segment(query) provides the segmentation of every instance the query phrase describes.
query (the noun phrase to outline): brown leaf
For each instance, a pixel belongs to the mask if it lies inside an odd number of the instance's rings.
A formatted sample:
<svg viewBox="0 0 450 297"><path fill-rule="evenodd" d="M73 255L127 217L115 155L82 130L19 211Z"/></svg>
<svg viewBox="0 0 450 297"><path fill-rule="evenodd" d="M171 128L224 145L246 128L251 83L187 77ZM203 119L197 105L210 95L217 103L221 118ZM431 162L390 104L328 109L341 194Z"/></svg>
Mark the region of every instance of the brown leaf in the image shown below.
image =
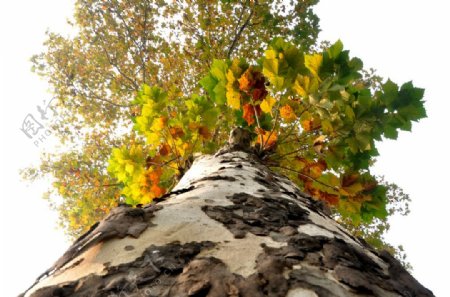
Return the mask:
<svg viewBox="0 0 450 297"><path fill-rule="evenodd" d="M175 127L171 127L170 126L169 131L172 137L176 139L177 138L184 136L184 133L182 128L177 126L173 126Z"/></svg>

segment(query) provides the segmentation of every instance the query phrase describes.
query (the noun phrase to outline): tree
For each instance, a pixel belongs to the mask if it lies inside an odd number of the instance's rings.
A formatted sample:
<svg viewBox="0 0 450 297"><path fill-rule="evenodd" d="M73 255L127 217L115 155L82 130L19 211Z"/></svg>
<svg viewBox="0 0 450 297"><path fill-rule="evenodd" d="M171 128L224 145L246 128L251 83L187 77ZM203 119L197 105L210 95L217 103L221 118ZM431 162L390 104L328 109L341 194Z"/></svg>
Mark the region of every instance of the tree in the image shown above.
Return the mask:
<svg viewBox="0 0 450 297"><path fill-rule="evenodd" d="M126 203L112 210L105 219L92 225L31 289L34 296L71 295L103 296L110 294L155 294L201 296L288 296L294 294L349 296L360 293L382 296L432 296L430 292L417 283L388 253L375 251L339 226L332 218L353 225L353 233L361 232L379 246L389 209L388 198L401 201L403 196L395 192L395 186L380 183L369 171L377 155L376 140L397 137L398 130L410 130L412 123L426 116L423 104L423 91L409 82L400 86L389 80L384 81L364 72L362 60L351 56L340 41L314 50L309 35L298 35L305 23L311 26L305 31L314 34L317 23L307 18L311 3L302 2L289 6L277 14L269 4L256 1L197 2L193 5L157 3L87 2L79 1L77 15L81 35L70 41L50 35L49 52L42 56L43 70L62 96L58 104L71 112L67 120L70 125L82 124L83 141L74 143L79 149L62 154L56 161L44 162L40 172L27 171L30 176L52 172L56 179L55 186L64 198L61 212L73 235L88 227L90 222L118 202ZM87 109L88 98L107 103L116 110ZM281 22L287 9L304 18L290 17L291 24ZM136 90L137 97L121 103L122 90L124 96ZM163 38L168 31L182 38L178 43L170 36ZM213 7L222 18L210 17ZM133 90L132 77L141 79ZM250 25L254 26L244 38L242 34ZM155 18L156 11L169 19ZM233 254L242 249L249 255ZM182 34L183 19L188 30ZM230 134L229 145L221 149ZM63 141L73 141L61 133ZM103 68L94 65L103 60ZM192 27L192 19L200 23ZM121 87L128 82L129 90ZM126 14L132 22L123 20ZM80 76L90 70L89 76Z"/></svg>
<svg viewBox="0 0 450 297"><path fill-rule="evenodd" d="M284 6L280 3L257 1L197 1L190 5L177 1L171 3L144 1L78 1L74 25L80 30L72 39L49 33L46 52L33 57L34 69L48 79L57 97L54 131L68 148L63 152L44 155L40 167L24 171L30 179L52 175L54 188L48 197L60 213L61 223L72 237L79 235L107 213L122 199L131 204L145 204L169 191L189 167L194 153L213 153L226 138L231 125L245 126L258 136L254 137L259 155L272 168L294 180L305 192L330 204L336 219L346 223L349 228L379 247L389 247L382 240L382 235L388 226L386 219L389 187L383 186L369 173L369 166L376 154L375 141L383 137L396 138L397 129L411 129L411 122L425 116L421 100L421 90L407 83L400 88L390 81L382 83L380 79L363 71L361 60L350 57L339 42L321 52L312 52L318 31L318 20L311 8L317 1L300 1ZM256 62L269 44L269 40L277 35L284 38L273 41L262 62ZM402 197L393 195L394 204Z"/></svg>
<svg viewBox="0 0 450 297"><path fill-rule="evenodd" d="M329 216L330 211L325 203L312 199L300 191L293 182L264 165L251 147L248 130L234 129L230 136L229 145L213 155L198 157L173 190L161 201L135 208L125 204L118 207L81 237L73 245L24 295L29 297L62 296L239 296L245 297L274 296L434 296L431 292L419 284L389 253L375 251L363 241L352 236Z"/></svg>

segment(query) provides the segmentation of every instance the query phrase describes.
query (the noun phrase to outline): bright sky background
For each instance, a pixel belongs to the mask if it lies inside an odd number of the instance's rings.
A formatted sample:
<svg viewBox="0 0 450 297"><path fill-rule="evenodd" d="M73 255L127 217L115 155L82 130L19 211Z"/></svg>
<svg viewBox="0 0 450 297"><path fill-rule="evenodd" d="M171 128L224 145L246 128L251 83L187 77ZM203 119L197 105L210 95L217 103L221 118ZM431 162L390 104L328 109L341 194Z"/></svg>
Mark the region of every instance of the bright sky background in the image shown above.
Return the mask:
<svg viewBox="0 0 450 297"><path fill-rule="evenodd" d="M386 141L378 147L381 154L374 171L401 186L412 197L411 215L394 219L388 239L392 244L403 244L414 269L414 276L439 297L448 296L448 269L450 262L448 255L449 231L443 228L449 227L447 217L450 206L447 176L450 165L448 153L450 142L448 137L450 101L448 87L450 64L449 52L450 48L450 9L444 0L419 1L415 0L322 0L315 10L321 19L322 39L334 41L340 38L352 56L361 57L367 67L378 68L378 74L399 83L413 80L415 85L426 89L426 103L428 118L413 126L413 133L401 133L397 141ZM30 55L41 52L45 29L49 28L53 31L66 32L65 18L72 16L73 1L52 0L30 1L4 1L0 13L0 28L1 32L0 61L1 136L0 219L2 237L0 243L0 296L15 296L24 290L65 251L69 244L65 240L61 230L56 229L56 215L49 210L46 202L40 198L47 184L27 185L20 181L18 170L32 164L37 164L42 148L51 142L45 140L38 148L19 129L26 115L31 112L38 116L36 106L50 99L46 84L30 71Z"/></svg>

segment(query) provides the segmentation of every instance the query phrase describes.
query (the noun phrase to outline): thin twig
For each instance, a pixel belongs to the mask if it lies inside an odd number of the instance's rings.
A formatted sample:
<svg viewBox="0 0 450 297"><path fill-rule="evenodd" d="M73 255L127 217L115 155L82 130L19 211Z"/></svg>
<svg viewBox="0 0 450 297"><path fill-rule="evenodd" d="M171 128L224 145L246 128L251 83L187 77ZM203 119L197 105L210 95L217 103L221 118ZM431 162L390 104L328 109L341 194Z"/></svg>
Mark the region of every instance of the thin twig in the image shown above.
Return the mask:
<svg viewBox="0 0 450 297"><path fill-rule="evenodd" d="M273 127L270 132L266 140L266 141L263 146L265 148L269 141L271 136L275 130L276 125L277 125L279 114L279 105L280 107L281 100L280 100L277 102L276 111L275 119Z"/></svg>
<svg viewBox="0 0 450 297"><path fill-rule="evenodd" d="M253 105L254 114L256 119L257 125L260 131L262 130L260 129L262 129L260 125L259 120L257 113L256 108L253 104L252 107ZM262 134L260 134L260 138L261 144L260 151L261 153L264 149L264 145L263 147L264 141L264 139Z"/></svg>
<svg viewBox="0 0 450 297"><path fill-rule="evenodd" d="M332 189L336 191L339 191L339 189L337 188L324 183L308 175L296 170L286 167L279 165L274 165L270 167L275 167L287 170L293 172L294 172L306 178L311 180L311 181L315 182L324 186Z"/></svg>
<svg viewBox="0 0 450 297"><path fill-rule="evenodd" d="M290 155L294 154L298 152L303 151L307 149L309 145L306 144L304 145L300 148L295 150L288 153L287 153L280 155L277 156L276 154L273 158L273 159L278 160Z"/></svg>
<svg viewBox="0 0 450 297"><path fill-rule="evenodd" d="M137 105L135 104L130 104L124 105L126 104L120 104L112 102L111 100L100 97L100 96L91 90L90 89L87 85L81 82L79 82L82 88L89 90L89 93L93 95L89 96L86 92L85 95L86 96L95 100L101 101L120 108L129 108ZM79 91L75 89L73 90L77 93L79 93Z"/></svg>
<svg viewBox="0 0 450 297"><path fill-rule="evenodd" d="M235 47L242 34L243 30L246 28L250 21L250 20L253 16L254 12L253 8L251 8L250 13L246 20L234 37L234 38L231 45L230 46L227 53L227 58L230 58L231 54Z"/></svg>
<svg viewBox="0 0 450 297"><path fill-rule="evenodd" d="M132 79L127 75L114 63L109 55L109 54L105 47L103 45L101 46L111 66L112 66L126 79L134 86L135 90L139 90L139 85Z"/></svg>

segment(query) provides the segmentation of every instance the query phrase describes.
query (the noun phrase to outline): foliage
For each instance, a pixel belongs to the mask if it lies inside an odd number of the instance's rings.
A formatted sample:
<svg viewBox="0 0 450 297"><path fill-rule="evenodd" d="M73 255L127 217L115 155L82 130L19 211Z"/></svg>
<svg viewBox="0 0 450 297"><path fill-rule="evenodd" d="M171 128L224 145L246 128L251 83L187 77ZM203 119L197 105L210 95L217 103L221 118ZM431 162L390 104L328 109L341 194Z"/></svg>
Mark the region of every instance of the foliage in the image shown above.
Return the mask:
<svg viewBox="0 0 450 297"><path fill-rule="evenodd" d="M132 102L143 84L158 86L172 98L200 92L198 82L208 71L215 57L220 59L244 56L250 61L261 55L271 37L282 36L302 48L307 49L314 45L318 32L318 19L311 9L319 0L292 1L287 4L283 0L269 1L226 1L96 0L76 0L72 37L49 32L44 52L32 57L33 70L46 79L55 97L51 107L58 113L53 117L52 132L63 144L64 150L44 155L40 167L24 169L24 176L29 179L41 178L54 179L54 186L47 195L50 202L60 212L61 223L70 236L77 236L105 214L116 203L122 189L120 184L111 179L107 171L108 161L113 147L130 147L129 139L134 139L135 143L143 142L142 137L135 135L130 118L140 112L139 102ZM199 126L201 137L207 137L208 132L220 140L212 127L207 131ZM79 176L70 172L79 168L78 164L86 164ZM59 191L59 185L64 185L64 191ZM194 101L203 99L190 98ZM189 132L184 137L191 137ZM171 185L160 185L165 188Z"/></svg>
<svg viewBox="0 0 450 297"><path fill-rule="evenodd" d="M409 205L411 201L410 197L397 184L386 182L382 176L376 179L387 188L387 216L383 218L376 218L370 222L362 222L361 224L355 225L351 220L343 218L336 213L336 220L346 227L353 235L363 238L369 244L379 250L383 249L388 251L392 254L399 260L400 260L404 267L411 271L412 267L407 258L402 246L393 246L385 241L384 236L390 228L390 224L387 218L397 215L407 216L410 212Z"/></svg>
<svg viewBox="0 0 450 297"><path fill-rule="evenodd" d="M389 80L375 88L363 80L362 63L358 58L350 58L339 41L323 51L309 54L278 38L271 43L263 58L252 66L241 60L214 61L209 74L200 82L218 106L226 104L234 114L233 124L247 127L255 136L255 142L267 163L297 182L304 191L336 207L340 215L355 222L371 222L373 218L383 219L386 215L386 187L379 184L371 174L369 168L377 153L375 141L383 137L396 139L398 130L410 130L412 121L416 121L426 116L422 99L424 90L414 87L410 81L400 87Z"/></svg>

